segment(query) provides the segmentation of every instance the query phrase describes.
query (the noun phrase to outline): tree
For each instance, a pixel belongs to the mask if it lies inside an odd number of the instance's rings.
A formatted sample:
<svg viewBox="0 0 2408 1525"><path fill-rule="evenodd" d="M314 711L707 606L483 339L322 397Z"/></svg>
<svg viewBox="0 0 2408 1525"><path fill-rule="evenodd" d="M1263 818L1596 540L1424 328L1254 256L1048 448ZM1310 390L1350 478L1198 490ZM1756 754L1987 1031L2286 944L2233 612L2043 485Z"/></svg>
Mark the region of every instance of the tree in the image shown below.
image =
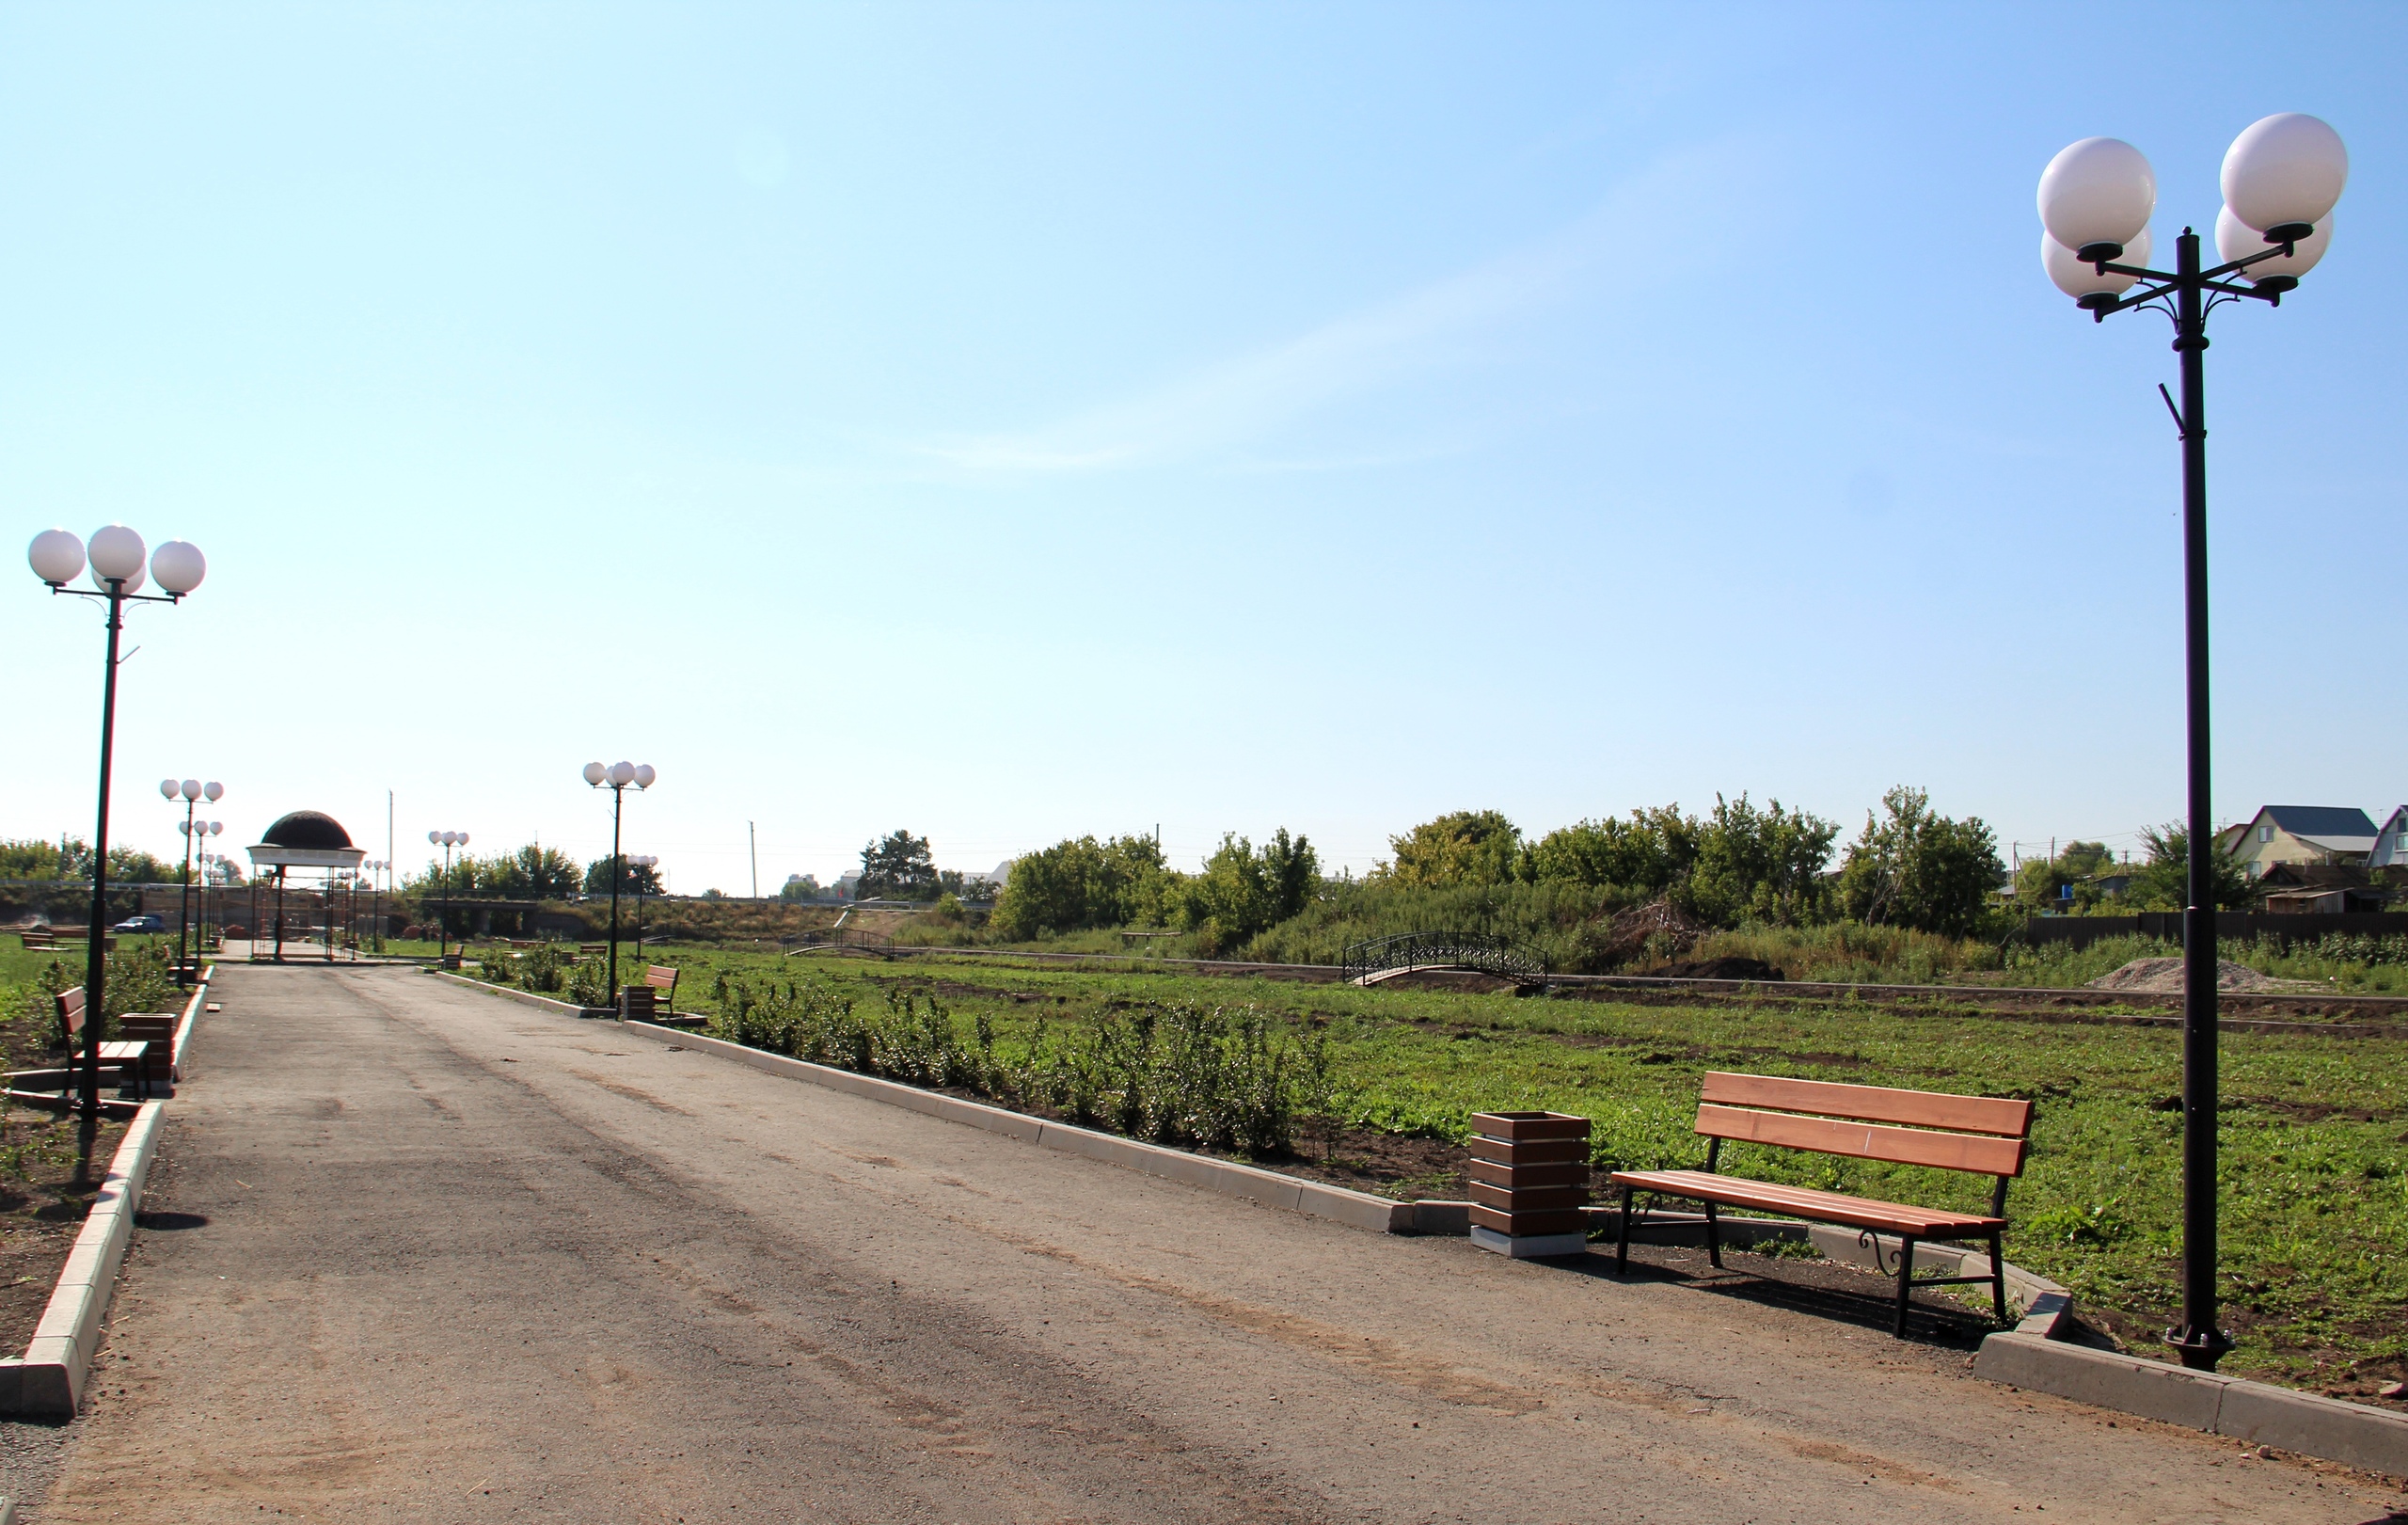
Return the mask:
<svg viewBox="0 0 2408 1525"><path fill-rule="evenodd" d="M2033 913L2067 903L2060 896L2061 889L2071 888L2071 903L2085 911L2103 898L2099 890L2087 882L2113 867L2113 855L2103 843L2072 840L2055 857L2025 861L2016 871L2015 887L2018 903Z"/></svg>
<svg viewBox="0 0 2408 1525"><path fill-rule="evenodd" d="M1317 855L1305 837L1292 838L1283 827L1259 852L1247 839L1229 833L1198 875L1179 877L1170 895L1176 925L1198 934L1198 950L1207 954L1238 945L1301 911L1318 885Z"/></svg>
<svg viewBox="0 0 2408 1525"><path fill-rule="evenodd" d="M1901 926L1950 936L1970 936L1982 929L2003 872L1992 832L1976 817L1954 821L1930 810L1927 792L1900 785L1884 793L1885 819L1869 815L1862 835L1851 846L1839 877L1838 893L1847 914L1860 921Z"/></svg>
<svg viewBox="0 0 2408 1525"><path fill-rule="evenodd" d="M1397 883L1428 886L1502 883L1513 878L1521 850L1520 830L1497 811L1457 811L1414 827L1408 834L1389 839L1395 859L1381 871Z"/></svg>
<svg viewBox="0 0 2408 1525"><path fill-rule="evenodd" d="M2143 836L2148 861L2135 872L2129 895L2136 909L2179 911L2188 906L2188 832L2183 823L2174 822L2160 828L2144 829ZM2211 850L2212 896L2217 909L2245 909L2254 901L2250 885L2230 855Z"/></svg>
<svg viewBox="0 0 2408 1525"><path fill-rule="evenodd" d="M1152 836L1124 836L1100 842L1092 835L1065 841L1016 860L995 905L991 924L1007 940L1025 940L1045 933L1161 920L1165 869Z"/></svg>
<svg viewBox="0 0 2408 1525"><path fill-rule="evenodd" d="M814 875L802 874L790 877L779 891L778 899L789 903L800 903L816 901L822 892Z"/></svg>
<svg viewBox="0 0 2408 1525"><path fill-rule="evenodd" d="M929 841L925 837L914 837L905 829L867 844L862 853L863 867L857 893L863 898L934 899L940 889L940 879L934 865Z"/></svg>
<svg viewBox="0 0 2408 1525"><path fill-rule="evenodd" d="M1682 898L1700 918L1727 928L1748 918L1788 926L1822 920L1830 896L1823 875L1840 826L1805 811L1786 811L1776 798L1765 809L1754 807L1745 794L1728 802L1719 794L1713 815L1694 827L1695 856Z"/></svg>
<svg viewBox="0 0 2408 1525"><path fill-rule="evenodd" d="M622 854L619 891L622 896L640 894L657 897L662 891L662 884L656 866L633 863L626 854ZM589 896L608 896L610 892L610 856L606 855L589 864L583 877L583 893Z"/></svg>
<svg viewBox="0 0 2408 1525"><path fill-rule="evenodd" d="M585 877L572 859L562 851L531 844L511 854L493 859L484 864L482 886L499 896L520 898L562 898L576 894Z"/></svg>
<svg viewBox="0 0 2408 1525"><path fill-rule="evenodd" d="M1660 894L1687 875L1696 856L1696 822L1673 805L1633 811L1627 821L1613 817L1558 829L1531 846L1518 866L1522 877L1532 882L1569 881L1588 885L1624 888L1644 895Z"/></svg>
<svg viewBox="0 0 2408 1525"><path fill-rule="evenodd" d="M95 854L82 838L63 835L55 843L42 839L0 839L0 878L69 882L91 880ZM179 882L182 864L163 862L145 850L120 846L109 850L108 879L115 883L173 883Z"/></svg>

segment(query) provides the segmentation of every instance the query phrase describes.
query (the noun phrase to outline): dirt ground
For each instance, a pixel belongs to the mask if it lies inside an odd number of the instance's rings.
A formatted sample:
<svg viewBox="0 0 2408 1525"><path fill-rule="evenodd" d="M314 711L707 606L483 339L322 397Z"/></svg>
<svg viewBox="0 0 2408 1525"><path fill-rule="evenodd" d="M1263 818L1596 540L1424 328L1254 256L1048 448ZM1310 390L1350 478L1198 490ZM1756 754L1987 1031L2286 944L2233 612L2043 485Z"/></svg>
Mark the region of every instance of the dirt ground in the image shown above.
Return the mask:
<svg viewBox="0 0 2408 1525"><path fill-rule="evenodd" d="M127 1123L111 1118L96 1123L37 1107L0 1103L0 1353L21 1354L28 1342ZM53 1021L35 1013L15 1013L0 1025L0 1067L12 1071L64 1066L68 1053Z"/></svg>

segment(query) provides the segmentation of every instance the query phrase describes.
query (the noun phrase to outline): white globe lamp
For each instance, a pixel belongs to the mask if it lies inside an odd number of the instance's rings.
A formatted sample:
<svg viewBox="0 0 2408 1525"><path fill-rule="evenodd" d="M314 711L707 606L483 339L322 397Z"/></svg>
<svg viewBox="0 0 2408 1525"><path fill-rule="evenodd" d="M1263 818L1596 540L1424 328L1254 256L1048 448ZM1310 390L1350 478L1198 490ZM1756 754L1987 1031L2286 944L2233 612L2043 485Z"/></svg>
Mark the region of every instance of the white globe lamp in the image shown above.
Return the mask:
<svg viewBox="0 0 2408 1525"><path fill-rule="evenodd" d="M160 545L150 558L151 576L161 589L178 598L195 590L206 576L206 561L199 548L187 541L172 540Z"/></svg>
<svg viewBox="0 0 2408 1525"><path fill-rule="evenodd" d="M81 574L86 564L85 548L82 541L72 533L62 529L54 528L38 533L28 547L28 563L39 579L55 587L62 586Z"/></svg>
<svg viewBox="0 0 2408 1525"><path fill-rule="evenodd" d="M2038 186L2037 204L2042 223L2057 242L2085 260L2115 260L2147 225L2156 202L2156 181L2147 158L2129 143L2109 136L2082 139L2061 151L2047 166Z"/></svg>
<svg viewBox="0 0 2408 1525"><path fill-rule="evenodd" d="M2226 203L2238 219L2272 244L2303 240L2332 210L2345 188L2349 168L2347 149L2336 131L2318 118L2299 113L2284 113L2263 118L2243 131L2232 143L2224 160L2220 179Z"/></svg>

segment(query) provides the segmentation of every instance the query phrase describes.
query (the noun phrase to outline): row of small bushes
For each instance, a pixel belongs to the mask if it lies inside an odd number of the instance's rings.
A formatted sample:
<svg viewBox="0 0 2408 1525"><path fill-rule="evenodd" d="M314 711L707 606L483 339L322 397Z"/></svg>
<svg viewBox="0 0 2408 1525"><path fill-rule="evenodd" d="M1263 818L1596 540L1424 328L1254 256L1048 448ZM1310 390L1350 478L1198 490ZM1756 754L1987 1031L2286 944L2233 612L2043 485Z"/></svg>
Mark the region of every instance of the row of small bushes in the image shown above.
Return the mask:
<svg viewBox="0 0 2408 1525"><path fill-rule="evenodd" d="M479 961L479 977L487 982L544 994L557 994L580 1007L603 1007L610 1002L605 968L600 961L581 959L566 950L566 945L547 942L521 955L498 948L484 953Z"/></svg>
<svg viewBox="0 0 2408 1525"><path fill-rule="evenodd" d="M813 1062L926 1087L964 1089L1017 1108L1054 1112L1076 1123L1172 1145L1212 1147L1260 1156L1289 1152L1299 1118L1310 1105L1326 1106L1328 1060L1318 1040L1297 1040L1249 1006L1233 1010L1187 1003L1150 1005L1056 1034L1041 1022L1011 1054L999 1050L992 1024L982 1011L966 1033L935 994L888 990L883 1011L858 1009L854 1001L813 983L789 981L757 988L721 973L713 993L720 1009L710 1031L728 1040Z"/></svg>

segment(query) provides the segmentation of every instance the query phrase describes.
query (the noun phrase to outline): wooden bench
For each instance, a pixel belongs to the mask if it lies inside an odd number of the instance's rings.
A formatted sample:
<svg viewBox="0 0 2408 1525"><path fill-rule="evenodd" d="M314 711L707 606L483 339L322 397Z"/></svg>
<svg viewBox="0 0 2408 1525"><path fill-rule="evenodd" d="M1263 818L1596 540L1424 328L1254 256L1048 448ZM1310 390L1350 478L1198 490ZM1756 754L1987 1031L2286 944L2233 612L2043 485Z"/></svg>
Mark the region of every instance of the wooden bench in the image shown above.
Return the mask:
<svg viewBox="0 0 2408 1525"><path fill-rule="evenodd" d="M582 942L578 945L578 957L589 957L607 956L610 950L610 944L606 942L588 943Z"/></svg>
<svg viewBox="0 0 2408 1525"><path fill-rule="evenodd" d="M100 1046L100 1062L103 1069L114 1067L119 1072L121 1088L135 1091L137 1096L148 1096L150 1088L149 1080L150 1056L154 1045L146 1040L104 1040Z"/></svg>
<svg viewBox="0 0 2408 1525"><path fill-rule="evenodd" d="M103 1041L99 1049L99 1062L103 1067L115 1067L120 1072L120 1084L138 1092L145 1090L146 1074L151 1044L146 1040ZM87 1025L87 1009L84 988L79 985L55 994L54 1003L63 1029L71 1042L82 1034Z"/></svg>
<svg viewBox="0 0 2408 1525"><path fill-rule="evenodd" d="M1721 1267L1717 1207L1733 1207L1890 1234L1898 1239L1895 1333L1905 1335L1912 1287L1988 1282L1998 1321L2007 1323L2001 1239L2007 1186L2025 1165L2033 1104L2027 1100L1976 1097L1724 1072L1705 1074L1694 1131L1709 1140L1703 1170L1616 1170L1609 1179L1623 1189L1617 1272L1625 1270L1635 1196L1642 1192L1703 1203L1711 1264ZM1955 1213L1717 1173L1719 1149L1725 1138L1844 1156L1994 1175L1988 1215ZM1991 1268L1988 1276L1912 1279L1918 1243L1986 1241Z"/></svg>
<svg viewBox="0 0 2408 1525"><path fill-rule="evenodd" d="M680 973L675 967L648 965L641 980L632 981L622 990L622 1016L636 1020L652 1020L659 1016L674 1017L673 993Z"/></svg>
<svg viewBox="0 0 2408 1525"><path fill-rule="evenodd" d="M60 1023L62 1037L71 1044L81 1032L85 1023L86 1000L83 987L75 986L55 993L54 997L54 1007Z"/></svg>

